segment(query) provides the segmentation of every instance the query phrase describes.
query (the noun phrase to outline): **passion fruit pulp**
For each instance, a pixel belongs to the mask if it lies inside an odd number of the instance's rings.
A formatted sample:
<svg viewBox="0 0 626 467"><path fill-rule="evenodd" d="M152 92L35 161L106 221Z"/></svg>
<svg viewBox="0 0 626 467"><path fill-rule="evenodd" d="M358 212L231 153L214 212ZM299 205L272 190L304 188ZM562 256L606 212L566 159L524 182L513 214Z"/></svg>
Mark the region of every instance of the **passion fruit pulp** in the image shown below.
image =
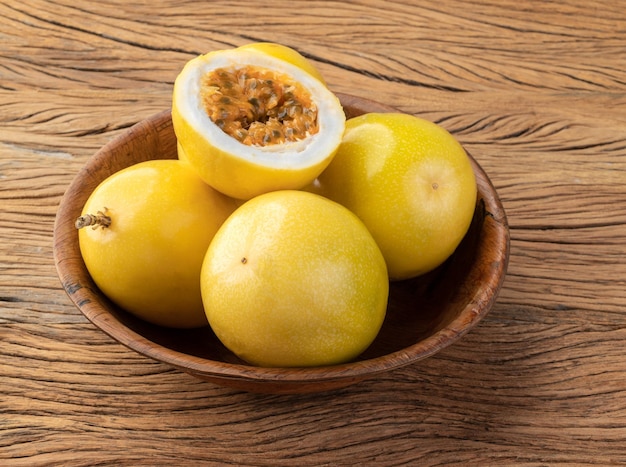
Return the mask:
<svg viewBox="0 0 626 467"><path fill-rule="evenodd" d="M246 145L264 146L283 143L287 141L298 141L318 132L317 117L317 108L311 101L311 95L297 82L283 74L252 66L248 66L236 69L221 68L207 73L202 79L201 95L204 108L213 123L217 125L226 133Z"/></svg>

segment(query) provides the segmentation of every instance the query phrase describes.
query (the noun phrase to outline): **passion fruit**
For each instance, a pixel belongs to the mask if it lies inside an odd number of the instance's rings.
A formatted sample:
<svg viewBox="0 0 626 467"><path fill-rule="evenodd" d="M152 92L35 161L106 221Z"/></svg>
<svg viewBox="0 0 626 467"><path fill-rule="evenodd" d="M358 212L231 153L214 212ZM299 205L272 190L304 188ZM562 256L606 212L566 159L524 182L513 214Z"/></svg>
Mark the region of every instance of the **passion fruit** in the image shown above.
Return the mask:
<svg viewBox="0 0 626 467"><path fill-rule="evenodd" d="M328 365L349 361L364 351L377 335L385 317L389 288L385 261L376 243L362 222L348 209L321 196L301 191L278 191L258 196L242 205L225 221L208 248L201 270L201 289L207 319L219 339L239 357L253 364L271 367L283 367Z"/></svg>
<svg viewBox="0 0 626 467"><path fill-rule="evenodd" d="M299 189L310 183L328 166L340 143L345 126L345 115L338 99L305 63L304 56L286 54L284 45L277 51L264 44L207 53L189 61L176 79L173 95L172 119L179 146L185 154L181 158L187 161L203 180L217 190L233 198L248 199L266 192L287 189Z"/></svg>
<svg viewBox="0 0 626 467"><path fill-rule="evenodd" d="M397 113L369 113L351 119L347 122L345 135L335 158L310 190L327 197L347 207L363 221L379 245L387 263L390 279L401 280L424 274L441 265L455 250L467 232L474 214L477 192L477 184L470 160L462 145L444 128L434 123L412 115Z"/></svg>
<svg viewBox="0 0 626 467"><path fill-rule="evenodd" d="M203 307L199 279L202 261L213 236L224 221L236 208L234 201L208 186L186 165L177 160L150 160L133 165L113 174L98 185L88 199L76 224L81 254L88 270L98 288L112 301L125 310L142 319L157 325L175 328L193 328L208 325Z"/></svg>

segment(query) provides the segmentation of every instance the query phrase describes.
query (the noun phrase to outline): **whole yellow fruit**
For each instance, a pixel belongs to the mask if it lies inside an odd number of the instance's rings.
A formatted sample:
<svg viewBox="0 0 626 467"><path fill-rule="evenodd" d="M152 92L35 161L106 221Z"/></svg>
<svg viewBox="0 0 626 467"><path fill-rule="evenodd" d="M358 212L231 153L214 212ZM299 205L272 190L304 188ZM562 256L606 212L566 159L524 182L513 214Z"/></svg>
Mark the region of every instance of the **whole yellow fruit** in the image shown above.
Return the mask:
<svg viewBox="0 0 626 467"><path fill-rule="evenodd" d="M469 228L475 208L477 193L476 182L470 160L460 143L447 131L439 125L411 115L399 113L370 113L348 120L342 143L331 164L319 177L317 186L313 190L344 205L362 219L377 242L385 258L391 279L406 279L423 274L439 266L454 252Z"/></svg>
<svg viewBox="0 0 626 467"><path fill-rule="evenodd" d="M366 349L378 334L386 313L389 285L385 263L378 247L361 221L352 213L338 204L317 195L300 191L277 191L256 197L239 207L220 228L209 248L202 267L201 278L202 295L208 321L222 343L241 358L253 364L270 367L284 367L330 365L353 359Z"/></svg>
<svg viewBox="0 0 626 467"><path fill-rule="evenodd" d="M89 197L78 221L80 250L86 266L95 283L104 294L123 309L145 320L158 325L180 328L200 327L208 324L203 309L199 279L202 261L212 238L225 219L236 207L233 201L205 184L188 166L177 160L154 160L137 164L115 173L102 182Z"/></svg>

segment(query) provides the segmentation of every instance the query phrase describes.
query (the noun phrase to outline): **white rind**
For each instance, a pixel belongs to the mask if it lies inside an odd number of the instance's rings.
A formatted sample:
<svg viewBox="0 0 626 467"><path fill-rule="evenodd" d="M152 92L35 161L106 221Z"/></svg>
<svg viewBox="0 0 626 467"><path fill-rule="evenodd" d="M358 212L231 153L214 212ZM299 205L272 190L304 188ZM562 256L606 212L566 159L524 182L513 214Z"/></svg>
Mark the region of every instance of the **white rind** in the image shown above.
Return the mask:
<svg viewBox="0 0 626 467"><path fill-rule="evenodd" d="M177 78L174 89L174 99L179 113L196 132L202 135L217 149L242 159L268 167L279 169L296 169L308 167L323 159L338 146L344 131L345 116L337 98L322 82L296 66L266 54L251 50L232 49L204 55L198 57L187 64ZM202 76L213 70L225 67L243 67L247 65L253 65L283 73L300 83L310 92L313 103L317 106L319 131L302 140L279 145L259 146L244 145L224 132L211 120L202 106L200 96ZM285 157L280 157L283 152Z"/></svg>

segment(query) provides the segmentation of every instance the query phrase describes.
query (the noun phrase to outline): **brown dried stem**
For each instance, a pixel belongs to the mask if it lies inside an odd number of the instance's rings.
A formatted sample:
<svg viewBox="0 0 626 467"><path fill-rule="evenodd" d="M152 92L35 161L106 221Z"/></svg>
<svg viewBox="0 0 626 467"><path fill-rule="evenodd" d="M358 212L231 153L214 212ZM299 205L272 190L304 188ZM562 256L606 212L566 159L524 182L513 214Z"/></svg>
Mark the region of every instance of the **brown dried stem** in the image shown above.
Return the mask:
<svg viewBox="0 0 626 467"><path fill-rule="evenodd" d="M99 227L106 228L110 226L111 222L111 218L106 214L108 208L104 208L104 212L99 210L95 215L91 214L86 214L80 217L76 220L75 225L76 229L80 229L85 227L92 226L92 229L95 230Z"/></svg>

